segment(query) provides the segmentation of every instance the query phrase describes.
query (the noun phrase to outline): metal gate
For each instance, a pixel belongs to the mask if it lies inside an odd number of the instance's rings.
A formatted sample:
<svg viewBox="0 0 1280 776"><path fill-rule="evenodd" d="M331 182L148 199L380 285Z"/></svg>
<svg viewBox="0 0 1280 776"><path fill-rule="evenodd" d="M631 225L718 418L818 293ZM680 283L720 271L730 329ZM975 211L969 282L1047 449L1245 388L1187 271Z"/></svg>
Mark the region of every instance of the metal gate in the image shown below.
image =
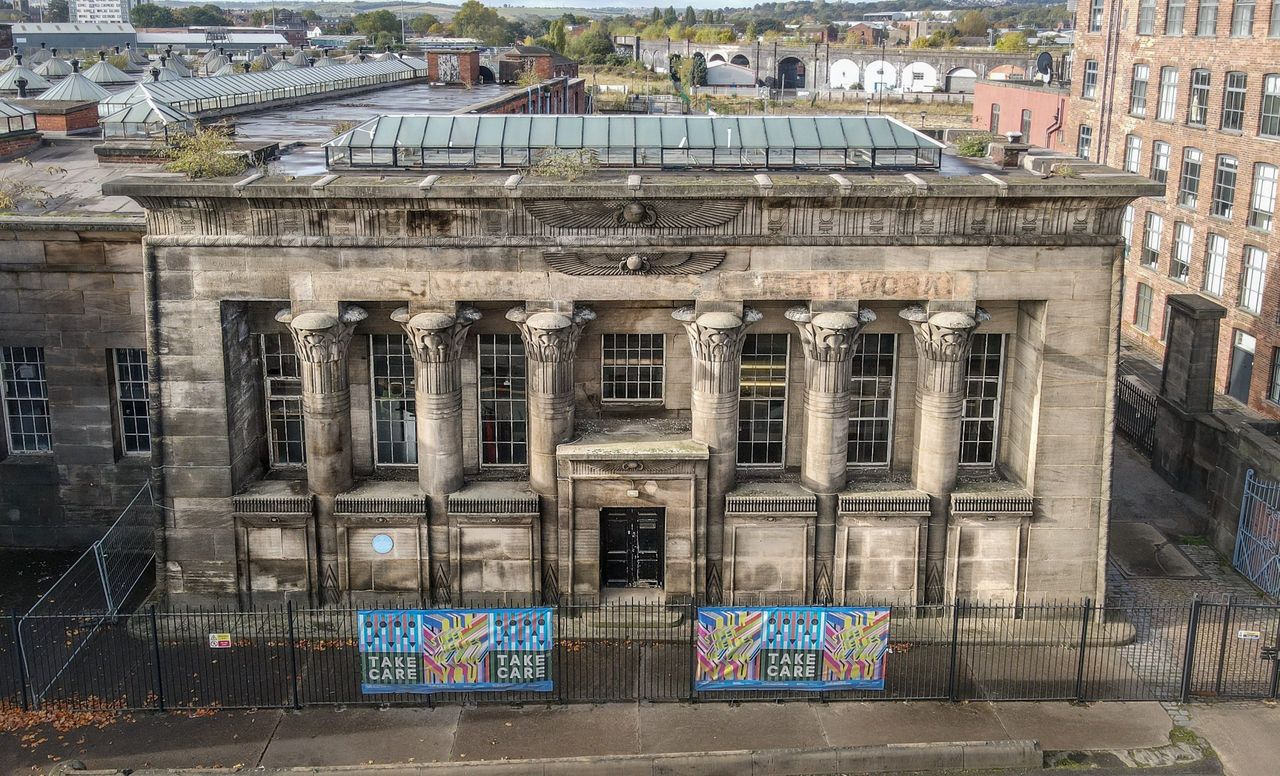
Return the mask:
<svg viewBox="0 0 1280 776"><path fill-rule="evenodd" d="M1196 603L1193 607L1187 647L1187 659L1191 669L1184 673L1185 686L1182 698L1219 698L1242 699L1276 698L1280 685L1280 663L1276 650L1280 645L1280 605L1242 604L1229 600L1220 604Z"/></svg>
<svg viewBox="0 0 1280 776"><path fill-rule="evenodd" d="M1280 484L1257 480L1251 468L1247 471L1241 501L1241 507L1233 565L1254 584L1273 597L1280 597Z"/></svg>

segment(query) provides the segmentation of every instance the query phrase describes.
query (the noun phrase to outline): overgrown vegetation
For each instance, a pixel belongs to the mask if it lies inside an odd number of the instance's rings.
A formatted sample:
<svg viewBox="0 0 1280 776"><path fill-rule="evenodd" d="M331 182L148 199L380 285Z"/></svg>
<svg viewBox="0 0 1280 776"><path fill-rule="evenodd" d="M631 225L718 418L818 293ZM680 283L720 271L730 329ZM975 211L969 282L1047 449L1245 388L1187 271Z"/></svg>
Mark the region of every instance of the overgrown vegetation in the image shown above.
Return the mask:
<svg viewBox="0 0 1280 776"><path fill-rule="evenodd" d="M234 144L228 132L220 128L198 127L191 133L178 135L170 138L169 161L164 169L185 174L190 179L231 176L243 173L247 167L247 161L244 156L234 152Z"/></svg>
<svg viewBox="0 0 1280 776"><path fill-rule="evenodd" d="M30 205L39 208L45 207L52 195L40 185L30 180L29 174L21 174L17 176L10 175L0 176L0 211L6 212L17 211L24 205ZM55 165L50 165L41 169L46 175L55 176L65 174L66 169ZM35 164L24 157L14 161L23 167L33 169Z"/></svg>
<svg viewBox="0 0 1280 776"><path fill-rule="evenodd" d="M594 171L599 168L599 160L594 150L588 149L558 151L544 156L542 160L530 168L530 174L538 177L559 178L572 182Z"/></svg>
<svg viewBox="0 0 1280 776"><path fill-rule="evenodd" d="M963 137L955 145L956 155L973 158L985 156L987 151L987 146L998 139L995 135L987 133L981 133Z"/></svg>
<svg viewBox="0 0 1280 776"><path fill-rule="evenodd" d="M331 128L334 137L339 136L358 126L361 122L353 120L345 120L334 123Z"/></svg>

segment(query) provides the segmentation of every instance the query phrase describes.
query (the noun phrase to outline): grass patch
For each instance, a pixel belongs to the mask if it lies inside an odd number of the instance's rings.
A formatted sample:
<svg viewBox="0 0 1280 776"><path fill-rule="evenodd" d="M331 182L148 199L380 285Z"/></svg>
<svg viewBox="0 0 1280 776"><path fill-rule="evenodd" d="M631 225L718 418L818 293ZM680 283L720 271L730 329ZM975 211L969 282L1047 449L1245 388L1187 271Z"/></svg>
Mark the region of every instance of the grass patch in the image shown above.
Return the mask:
<svg viewBox="0 0 1280 776"><path fill-rule="evenodd" d="M1209 537L1202 535L1181 535L1177 537L1177 543L1181 545L1192 546L1209 546L1210 542Z"/></svg>

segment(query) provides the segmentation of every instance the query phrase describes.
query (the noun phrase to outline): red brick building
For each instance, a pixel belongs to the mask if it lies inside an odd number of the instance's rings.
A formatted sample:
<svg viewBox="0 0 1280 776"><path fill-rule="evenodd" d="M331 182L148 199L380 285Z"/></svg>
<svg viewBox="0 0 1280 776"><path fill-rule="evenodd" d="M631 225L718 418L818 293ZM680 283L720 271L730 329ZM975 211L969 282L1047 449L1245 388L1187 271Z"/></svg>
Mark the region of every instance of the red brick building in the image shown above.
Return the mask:
<svg viewBox="0 0 1280 776"><path fill-rule="evenodd" d="M972 119L973 127L999 134L1015 131L1022 132L1023 141L1031 145L1056 150L1069 150L1065 141L1070 91L1068 85L1046 85L1040 82L979 80L975 83Z"/></svg>
<svg viewBox="0 0 1280 776"><path fill-rule="evenodd" d="M1137 200L1126 214L1127 247L1122 334L1152 356L1162 358L1168 294L1197 292L1227 308L1218 349L1217 388L1269 416L1280 417L1280 329L1276 262L1280 260L1280 224L1276 221L1277 181L1280 176L1280 3L1251 0L1079 0L1067 142L1083 157L1146 175L1167 184L1165 197Z"/></svg>

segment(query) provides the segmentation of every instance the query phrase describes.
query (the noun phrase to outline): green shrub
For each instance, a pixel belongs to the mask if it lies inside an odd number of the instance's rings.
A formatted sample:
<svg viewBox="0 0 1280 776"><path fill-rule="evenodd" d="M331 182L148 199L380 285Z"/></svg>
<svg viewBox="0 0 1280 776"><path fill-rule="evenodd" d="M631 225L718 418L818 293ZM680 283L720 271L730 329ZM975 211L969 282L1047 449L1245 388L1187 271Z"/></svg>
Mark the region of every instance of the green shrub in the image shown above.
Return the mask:
<svg viewBox="0 0 1280 776"><path fill-rule="evenodd" d="M967 157L981 157L986 155L988 144L997 140L997 136L987 133L964 136L955 145L957 155Z"/></svg>

